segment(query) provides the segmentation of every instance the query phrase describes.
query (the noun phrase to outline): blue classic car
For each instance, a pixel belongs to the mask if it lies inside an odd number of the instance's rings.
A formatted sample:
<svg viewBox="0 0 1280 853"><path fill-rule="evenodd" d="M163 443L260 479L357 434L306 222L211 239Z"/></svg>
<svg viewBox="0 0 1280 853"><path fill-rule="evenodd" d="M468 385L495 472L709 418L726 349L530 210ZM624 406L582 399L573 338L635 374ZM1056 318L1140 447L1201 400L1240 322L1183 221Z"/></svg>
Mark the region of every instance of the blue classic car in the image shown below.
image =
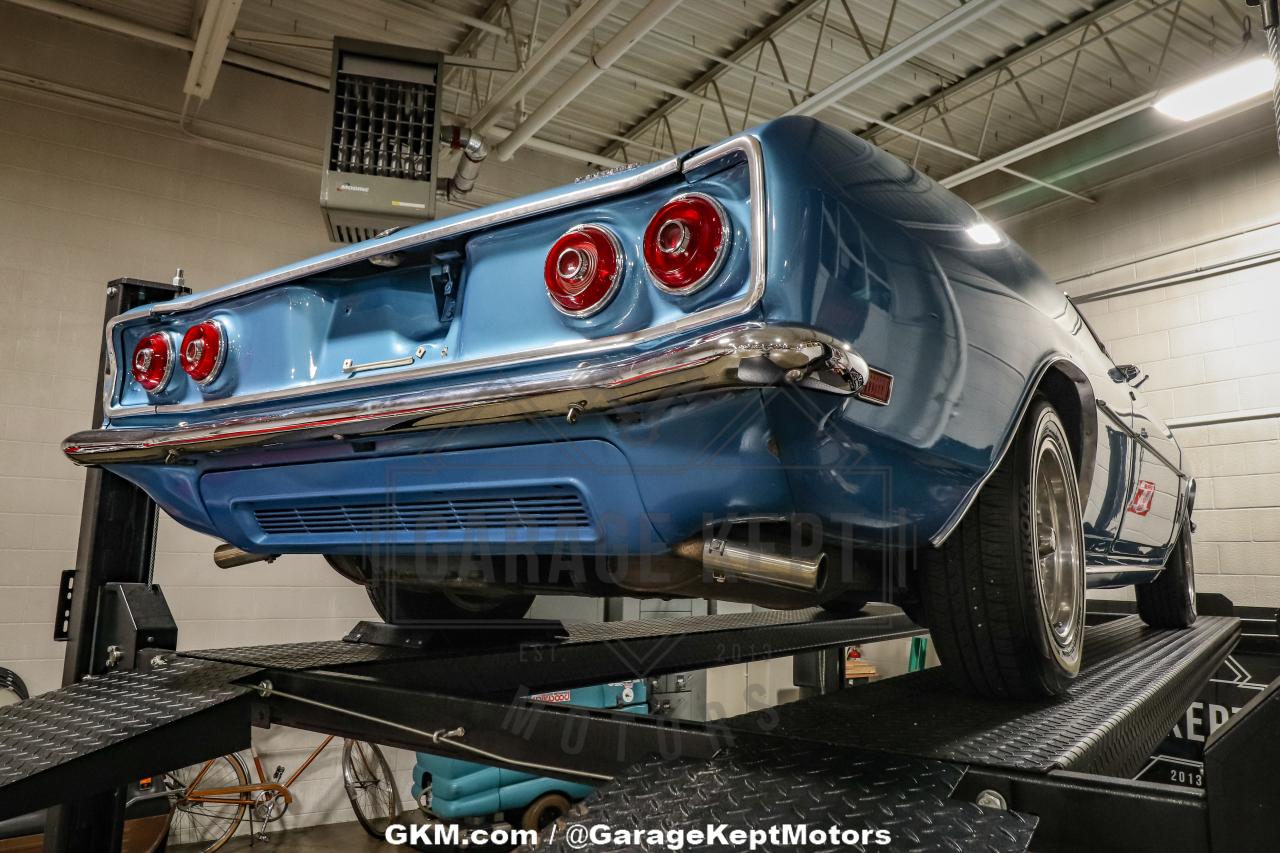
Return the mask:
<svg viewBox="0 0 1280 853"><path fill-rule="evenodd" d="M521 616L537 593L725 598L779 608L814 606L854 613L872 596L897 601L932 630L942 661L964 686L999 697L1061 693L1080 668L1085 587L1136 584L1140 613L1153 626L1184 627L1195 618L1189 520L1195 493L1174 438L1139 395L1140 369L1114 363L1077 309L1018 245L925 175L849 133L808 118L784 118L683 156L401 231L212 290L128 312L109 323L103 426L68 438L64 450L76 463L102 465L145 488L180 523L226 540L227 562L315 552L368 591L385 619Z"/></svg>

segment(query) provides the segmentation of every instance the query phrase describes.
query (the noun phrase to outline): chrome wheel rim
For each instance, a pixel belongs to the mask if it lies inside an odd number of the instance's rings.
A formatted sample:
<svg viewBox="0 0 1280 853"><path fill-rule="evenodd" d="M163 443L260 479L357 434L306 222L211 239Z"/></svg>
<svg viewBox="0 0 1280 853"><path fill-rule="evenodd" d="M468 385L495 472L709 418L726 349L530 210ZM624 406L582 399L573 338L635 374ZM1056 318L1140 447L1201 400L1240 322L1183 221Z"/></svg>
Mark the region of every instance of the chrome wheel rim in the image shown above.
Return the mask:
<svg viewBox="0 0 1280 853"><path fill-rule="evenodd" d="M1191 612L1194 616L1197 610L1194 563L1193 562L1193 551L1190 531L1184 531L1180 542L1181 548L1184 574Z"/></svg>
<svg viewBox="0 0 1280 853"><path fill-rule="evenodd" d="M1083 597L1083 538L1079 504L1069 453L1061 436L1051 429L1043 433L1037 453L1033 477L1032 516L1036 587L1038 591L1042 625L1049 652L1070 669L1078 669Z"/></svg>

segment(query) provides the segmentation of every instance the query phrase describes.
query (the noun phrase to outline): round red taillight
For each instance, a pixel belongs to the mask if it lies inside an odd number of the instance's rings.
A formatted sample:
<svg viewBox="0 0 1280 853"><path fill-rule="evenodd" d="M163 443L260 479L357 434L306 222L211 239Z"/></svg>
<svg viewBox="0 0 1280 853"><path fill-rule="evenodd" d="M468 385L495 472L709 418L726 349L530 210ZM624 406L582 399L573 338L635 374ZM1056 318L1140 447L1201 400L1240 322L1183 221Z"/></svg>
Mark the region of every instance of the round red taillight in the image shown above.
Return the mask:
<svg viewBox="0 0 1280 853"><path fill-rule="evenodd" d="M658 287L667 292L679 294L692 293L713 279L723 261L730 241L729 220L722 206L715 200L699 193L689 193L675 197L661 208L649 223L644 236L644 255L648 269Z"/></svg>
<svg viewBox="0 0 1280 853"><path fill-rule="evenodd" d="M160 332L156 332L143 337L134 348L130 366L131 374L136 382L148 392L156 391L167 383L172 373L174 358L173 347L168 334Z"/></svg>
<svg viewBox="0 0 1280 853"><path fill-rule="evenodd" d="M573 228L556 241L549 252L544 267L544 277L548 293L553 303L561 312L574 317L585 317L595 314L606 306L618 289L624 275L625 259L620 243L612 231L602 226L586 225Z"/></svg>
<svg viewBox="0 0 1280 853"><path fill-rule="evenodd" d="M225 337L221 324L214 320L208 320L192 326L183 337L180 349L179 358L182 368L193 380L202 385L212 382L217 376L225 359L226 343Z"/></svg>

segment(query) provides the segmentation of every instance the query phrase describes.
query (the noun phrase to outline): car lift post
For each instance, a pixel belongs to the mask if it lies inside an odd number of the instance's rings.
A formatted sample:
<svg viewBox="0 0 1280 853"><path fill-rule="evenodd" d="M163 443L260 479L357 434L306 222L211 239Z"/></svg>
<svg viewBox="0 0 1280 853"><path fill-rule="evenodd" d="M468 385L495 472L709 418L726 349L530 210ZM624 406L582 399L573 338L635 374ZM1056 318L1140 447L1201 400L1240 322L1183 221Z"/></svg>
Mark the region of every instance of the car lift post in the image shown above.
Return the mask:
<svg viewBox="0 0 1280 853"><path fill-rule="evenodd" d="M66 646L62 685L71 685L87 675L100 673L109 667L99 635L104 626L98 615L104 587L110 583L151 583L158 507L139 487L108 471L98 467L87 468L71 603L65 626ZM126 805L121 788L49 809L44 842L45 853L119 853ZM171 299L190 291L185 286L124 278L108 282L104 326L111 318L141 305ZM93 426L101 425L105 414L100 385L94 387ZM107 368L105 340L97 376L105 376Z"/></svg>

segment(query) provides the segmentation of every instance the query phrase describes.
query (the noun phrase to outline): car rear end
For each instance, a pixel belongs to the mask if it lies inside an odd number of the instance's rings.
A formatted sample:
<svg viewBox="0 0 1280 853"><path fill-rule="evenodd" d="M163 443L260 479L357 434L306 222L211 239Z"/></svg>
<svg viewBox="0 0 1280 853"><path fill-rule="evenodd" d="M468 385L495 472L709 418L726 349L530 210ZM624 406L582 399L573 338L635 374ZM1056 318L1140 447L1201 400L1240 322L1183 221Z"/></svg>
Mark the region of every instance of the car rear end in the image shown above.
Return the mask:
<svg viewBox="0 0 1280 853"><path fill-rule="evenodd" d="M762 309L769 245L764 161L757 138L745 134L680 161L675 159L403 231L222 288L131 312L110 323L104 427L70 437L63 448L77 463L105 465L145 487L179 521L255 553L366 554L371 546L407 553L431 546L455 553L479 545L547 551L571 542L599 553L662 553L725 513L784 515L790 506L789 482L777 459L759 389L787 383L849 395L865 382L866 364L842 342L800 324L771 322Z"/></svg>

